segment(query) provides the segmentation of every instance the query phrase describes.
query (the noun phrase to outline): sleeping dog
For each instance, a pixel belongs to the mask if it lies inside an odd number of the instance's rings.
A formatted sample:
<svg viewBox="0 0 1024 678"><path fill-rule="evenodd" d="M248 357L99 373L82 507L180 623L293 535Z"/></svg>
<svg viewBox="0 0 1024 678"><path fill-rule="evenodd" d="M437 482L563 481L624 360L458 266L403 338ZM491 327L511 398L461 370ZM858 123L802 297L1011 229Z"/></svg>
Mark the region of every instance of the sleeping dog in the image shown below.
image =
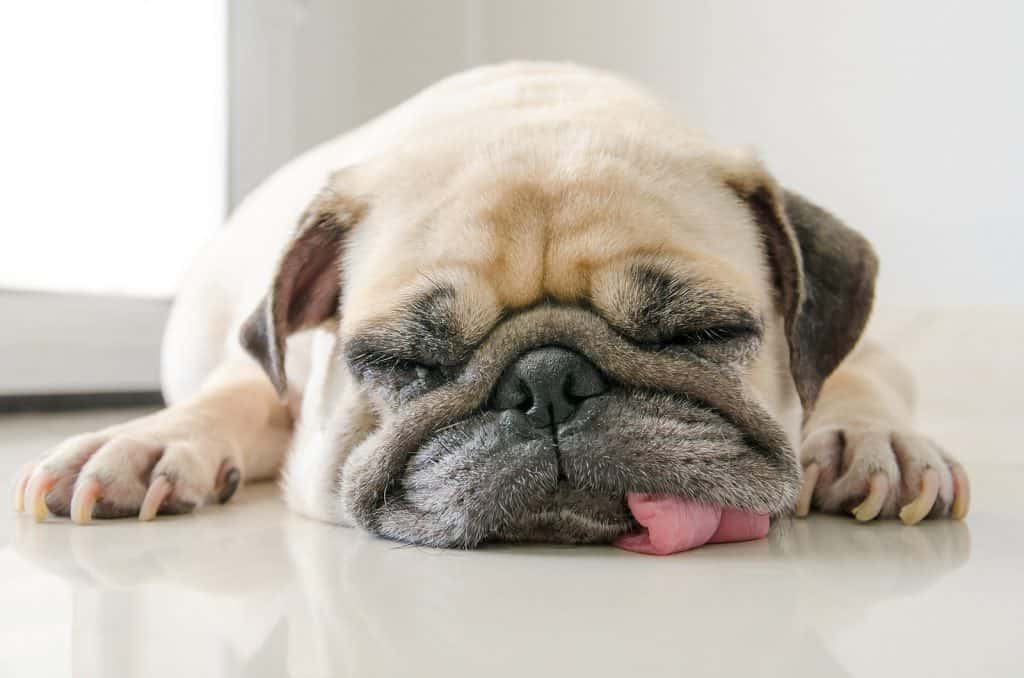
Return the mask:
<svg viewBox="0 0 1024 678"><path fill-rule="evenodd" d="M872 305L877 259L865 239L801 195L780 187L753 155L718 147L636 86L607 74L569 65L510 64L476 69L444 80L367 124L314 149L277 172L247 198L198 256L176 301L166 330L162 366L166 410L108 429L71 438L22 471L15 504L43 520L49 512L75 520L181 513L231 497L241 482L279 476L288 506L306 515L411 543L467 548L491 541L618 542L653 552L681 551L669 525L711 510L713 525L746 520L758 537L771 515L850 511L860 521L899 516L905 523L967 514L968 478L957 462L911 426L912 384L903 367L862 336Z"/></svg>

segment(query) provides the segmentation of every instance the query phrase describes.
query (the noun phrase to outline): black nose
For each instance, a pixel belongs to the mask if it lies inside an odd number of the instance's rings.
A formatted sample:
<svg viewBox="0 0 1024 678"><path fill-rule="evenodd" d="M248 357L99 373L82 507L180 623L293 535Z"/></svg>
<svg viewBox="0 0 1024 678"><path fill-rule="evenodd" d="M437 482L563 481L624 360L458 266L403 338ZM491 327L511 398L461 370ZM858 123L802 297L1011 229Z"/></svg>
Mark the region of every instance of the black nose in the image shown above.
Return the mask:
<svg viewBox="0 0 1024 678"><path fill-rule="evenodd" d="M525 353L506 369L493 393L491 403L496 410L520 410L534 426L539 428L561 423L569 419L583 400L603 393L606 389L605 382L597 368L583 356L573 351L558 347L543 347Z"/></svg>

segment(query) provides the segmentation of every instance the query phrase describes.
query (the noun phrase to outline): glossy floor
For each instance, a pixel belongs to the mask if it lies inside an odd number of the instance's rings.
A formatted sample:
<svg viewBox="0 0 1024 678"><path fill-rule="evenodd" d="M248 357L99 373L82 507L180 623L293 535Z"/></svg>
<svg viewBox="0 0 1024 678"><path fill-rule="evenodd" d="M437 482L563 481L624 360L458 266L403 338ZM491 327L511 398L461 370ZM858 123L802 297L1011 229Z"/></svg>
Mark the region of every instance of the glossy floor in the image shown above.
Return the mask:
<svg viewBox="0 0 1024 678"><path fill-rule="evenodd" d="M41 524L13 514L0 523L0 673L4 678L58 676L118 677L209 676L631 676L636 675L935 676L1019 676L1024 668L1024 499L1024 466L990 461L972 465L975 505L966 523L929 522L910 529L894 522L864 526L842 518L815 517L775 525L767 541L717 546L666 558L637 555L605 547L494 547L475 552L451 552L399 546L351 530L312 522L286 512L273 485L247 486L230 505L146 524L125 520L75 527L60 519ZM71 433L129 416L118 412L87 415L29 416L0 418L0 473L10 478L18 461Z"/></svg>

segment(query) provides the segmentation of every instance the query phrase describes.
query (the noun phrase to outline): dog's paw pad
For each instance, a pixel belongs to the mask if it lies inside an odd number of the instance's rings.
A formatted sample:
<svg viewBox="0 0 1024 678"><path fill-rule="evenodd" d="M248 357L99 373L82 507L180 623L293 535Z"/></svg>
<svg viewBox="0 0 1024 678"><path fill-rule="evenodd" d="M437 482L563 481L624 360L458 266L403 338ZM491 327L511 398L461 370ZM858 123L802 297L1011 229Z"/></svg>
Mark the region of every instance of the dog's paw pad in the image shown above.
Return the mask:
<svg viewBox="0 0 1024 678"><path fill-rule="evenodd" d="M913 525L928 517L964 518L969 508L970 492L968 477L962 466L927 438L913 432L890 430L882 427L852 426L821 428L807 436L801 450L804 480L795 509L796 516L805 516L813 507L825 512L852 514L858 521L866 522L879 518L899 518L904 524Z"/></svg>

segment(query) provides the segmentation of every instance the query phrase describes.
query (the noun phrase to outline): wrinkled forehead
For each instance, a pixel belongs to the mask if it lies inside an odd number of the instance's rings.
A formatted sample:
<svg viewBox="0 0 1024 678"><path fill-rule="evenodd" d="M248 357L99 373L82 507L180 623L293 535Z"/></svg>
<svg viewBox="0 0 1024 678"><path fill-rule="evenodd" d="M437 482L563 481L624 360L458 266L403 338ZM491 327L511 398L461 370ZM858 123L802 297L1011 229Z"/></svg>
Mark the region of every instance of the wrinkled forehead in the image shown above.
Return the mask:
<svg viewBox="0 0 1024 678"><path fill-rule="evenodd" d="M609 170L571 177L495 176L432 187L381 201L348 246L342 332L348 335L381 319L442 304L467 338L486 331L501 315L549 301L568 304L599 305L605 312L626 314L625 306L657 295L691 293L692 302L760 312L769 301L767 264L751 215L725 185L699 169L669 178Z"/></svg>

